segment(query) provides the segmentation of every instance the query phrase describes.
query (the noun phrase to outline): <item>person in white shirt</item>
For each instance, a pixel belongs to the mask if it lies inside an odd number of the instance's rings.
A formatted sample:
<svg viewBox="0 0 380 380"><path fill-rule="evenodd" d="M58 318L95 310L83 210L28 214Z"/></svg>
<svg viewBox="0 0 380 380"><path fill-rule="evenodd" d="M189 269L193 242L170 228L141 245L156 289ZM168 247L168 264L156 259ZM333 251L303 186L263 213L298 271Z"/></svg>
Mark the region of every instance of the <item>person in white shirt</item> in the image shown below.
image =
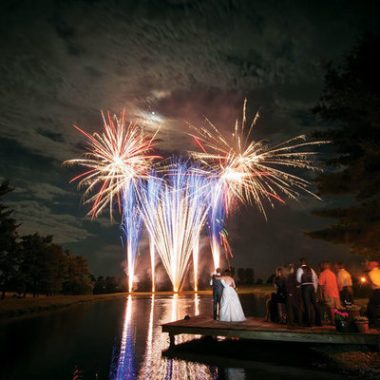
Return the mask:
<svg viewBox="0 0 380 380"><path fill-rule="evenodd" d="M353 292L352 288L353 284L352 282L352 278L350 274L344 267L343 263L339 262L338 264L337 262L337 278L341 301L343 305L349 305L353 303Z"/></svg>
<svg viewBox="0 0 380 380"><path fill-rule="evenodd" d="M309 266L308 266L305 258L300 258L300 266L297 271L297 282L300 284L302 297L304 305L305 313L305 319L308 326L312 326L312 315L314 310L315 319L315 323L317 326L321 326L321 315L319 306L317 300L316 293L318 289L318 277L314 270Z"/></svg>

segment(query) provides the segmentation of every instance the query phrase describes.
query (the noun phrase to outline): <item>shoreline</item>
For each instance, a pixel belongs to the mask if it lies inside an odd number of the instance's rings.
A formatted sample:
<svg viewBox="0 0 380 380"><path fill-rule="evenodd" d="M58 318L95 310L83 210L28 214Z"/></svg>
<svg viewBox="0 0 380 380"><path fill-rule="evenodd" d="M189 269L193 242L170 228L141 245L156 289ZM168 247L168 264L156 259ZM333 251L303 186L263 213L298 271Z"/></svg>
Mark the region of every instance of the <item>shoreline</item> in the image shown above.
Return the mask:
<svg viewBox="0 0 380 380"><path fill-rule="evenodd" d="M200 290L196 292L192 290L187 290L176 293L172 291L157 291L153 293L149 291L134 292L130 293L126 292L105 294L69 295L43 296L32 298L30 295L25 298L18 298L8 297L0 301L0 323L2 323L17 319L37 316L48 312L59 311L68 307L91 302L98 302L125 298L130 295L134 297L169 296L176 294L179 296L200 295L204 295L211 296L212 290ZM238 292L242 295L252 295L265 297L273 291L271 286L264 285L260 286L248 286L239 288Z"/></svg>

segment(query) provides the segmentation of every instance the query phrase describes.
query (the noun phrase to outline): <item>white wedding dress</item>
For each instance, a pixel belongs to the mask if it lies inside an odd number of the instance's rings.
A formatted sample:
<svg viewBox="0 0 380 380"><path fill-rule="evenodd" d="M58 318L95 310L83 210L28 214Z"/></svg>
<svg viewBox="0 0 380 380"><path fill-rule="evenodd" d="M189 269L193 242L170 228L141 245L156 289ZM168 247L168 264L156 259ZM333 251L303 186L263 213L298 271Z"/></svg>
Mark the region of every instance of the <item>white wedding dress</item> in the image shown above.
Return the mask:
<svg viewBox="0 0 380 380"><path fill-rule="evenodd" d="M231 286L234 282L230 283L222 279L221 281L224 287L221 300L220 313L220 321L235 322L241 322L246 320L238 295L235 289Z"/></svg>

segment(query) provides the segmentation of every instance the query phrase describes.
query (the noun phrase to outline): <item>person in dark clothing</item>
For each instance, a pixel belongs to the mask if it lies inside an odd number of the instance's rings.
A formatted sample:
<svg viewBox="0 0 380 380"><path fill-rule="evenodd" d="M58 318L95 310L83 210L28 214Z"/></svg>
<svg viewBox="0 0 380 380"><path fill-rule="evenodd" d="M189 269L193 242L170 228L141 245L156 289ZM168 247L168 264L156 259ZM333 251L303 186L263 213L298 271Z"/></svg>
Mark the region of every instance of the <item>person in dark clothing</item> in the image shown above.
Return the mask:
<svg viewBox="0 0 380 380"><path fill-rule="evenodd" d="M285 280L286 294L286 301L287 321L288 325L292 326L296 323L298 324L302 324L302 303L301 292L297 281L295 269L293 264L289 264L287 268L287 275Z"/></svg>
<svg viewBox="0 0 380 380"><path fill-rule="evenodd" d="M284 271L282 267L278 267L276 270L276 275L274 279L274 285L276 289L276 292L277 302L282 303L284 303L286 298L286 282L285 284L286 279L284 275Z"/></svg>
<svg viewBox="0 0 380 380"><path fill-rule="evenodd" d="M217 268L215 273L213 274L210 283L211 287L212 285L213 295L213 319L216 320L218 315L218 310L220 310L220 303L223 291L223 285L221 281L221 269Z"/></svg>
<svg viewBox="0 0 380 380"><path fill-rule="evenodd" d="M272 300L273 304L272 309L275 314L272 319L277 322L284 323L286 322L286 313L285 309L286 293L286 288L284 271L282 267L278 267L276 270L276 275L273 281L274 286L277 292L272 294Z"/></svg>
<svg viewBox="0 0 380 380"><path fill-rule="evenodd" d="M320 310L319 305L317 301L316 293L318 289L318 278L314 270L309 266L304 258L300 258L300 266L297 271L296 275L297 277L297 281L301 288L302 299L304 304L305 316L306 324L311 327L313 318L312 317L313 311L315 318L315 323L318 327L322 325L321 320L321 314Z"/></svg>

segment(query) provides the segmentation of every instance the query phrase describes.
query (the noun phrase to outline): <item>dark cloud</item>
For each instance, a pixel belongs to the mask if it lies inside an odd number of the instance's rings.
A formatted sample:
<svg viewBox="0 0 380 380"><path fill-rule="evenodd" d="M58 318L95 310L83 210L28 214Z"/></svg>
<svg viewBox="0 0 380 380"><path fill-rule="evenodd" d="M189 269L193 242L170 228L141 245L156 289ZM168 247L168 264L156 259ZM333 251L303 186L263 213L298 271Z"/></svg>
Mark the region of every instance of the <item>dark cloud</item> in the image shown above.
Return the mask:
<svg viewBox="0 0 380 380"><path fill-rule="evenodd" d="M64 137L62 133L58 133L53 131L47 130L39 129L37 130L39 134L50 139L55 142L64 142Z"/></svg>
<svg viewBox="0 0 380 380"><path fill-rule="evenodd" d="M38 220L44 233L50 229L60 241L85 254L97 270L107 272L119 266L116 252L117 232L104 221L90 223L83 218L87 210L80 205L80 196L72 185L66 184L76 169L62 167L61 162L79 155L84 142L71 126L74 122L89 131L99 130L101 123L99 109L119 112L125 106L132 118L151 118L151 124L160 123L160 147L167 152L192 149L191 140L182 132L187 131L187 122L200 123L205 115L226 132L241 113L243 99L247 96L250 116L259 109L262 115L255 137L276 141L311 130L318 125L309 112L320 94L323 74L321 63L341 56L364 31L378 29L376 2L361 3L354 1L314 2L240 1L215 0L207 1L56 1L7 1L0 4L0 29L2 52L0 59L0 138L1 177L10 178L19 191L10 197L27 229L38 228ZM252 263L268 271L268 263L305 252L317 259L321 251L341 255L340 248L309 240L303 236L303 231L320 223L306 211L291 204L286 208L276 209L267 224L253 211L238 212L236 224L230 225L231 236L236 248L236 265ZM243 216L247 223L236 227ZM153 111L159 115L159 120L150 116ZM252 247L253 255L244 247ZM107 251L113 252L110 260Z"/></svg>

